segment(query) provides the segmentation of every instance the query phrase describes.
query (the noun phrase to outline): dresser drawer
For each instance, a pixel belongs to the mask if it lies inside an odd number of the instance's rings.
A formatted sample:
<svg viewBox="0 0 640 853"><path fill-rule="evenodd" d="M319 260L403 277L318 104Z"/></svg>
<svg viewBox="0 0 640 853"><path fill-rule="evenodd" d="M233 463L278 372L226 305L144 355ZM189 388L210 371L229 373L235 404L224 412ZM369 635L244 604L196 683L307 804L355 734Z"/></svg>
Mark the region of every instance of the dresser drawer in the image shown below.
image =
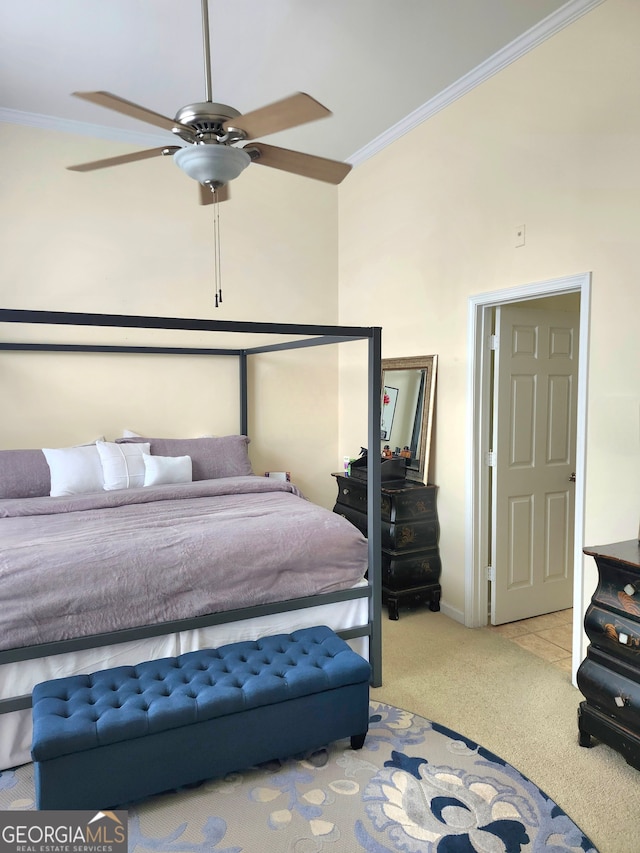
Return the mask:
<svg viewBox="0 0 640 853"><path fill-rule="evenodd" d="M599 582L592 599L594 603L601 604L608 608L616 610L622 613L626 613L640 620L640 594L633 594L632 585L640 583L640 577L638 571L628 570L623 566L603 560L598 563L599 575ZM626 586L630 591L625 591Z"/></svg>
<svg viewBox="0 0 640 853"><path fill-rule="evenodd" d="M397 487L388 486L381 489L381 518L389 522L396 522L415 519L424 515L436 514L436 501L437 485L428 486L407 480L401 482ZM338 476L336 477L338 484L338 492L337 503L356 509L366 514L368 510L367 499L367 484L354 478Z"/></svg>
<svg viewBox="0 0 640 853"><path fill-rule="evenodd" d="M411 587L438 583L441 572L441 561L437 547L423 551L418 554L398 555L393 555L383 552L382 557L382 584L390 590L400 591Z"/></svg>
<svg viewBox="0 0 640 853"><path fill-rule="evenodd" d="M420 516L435 514L436 510L436 486L418 486L414 487L407 487L394 491L383 488L381 498L381 516L392 522L408 521Z"/></svg>
<svg viewBox="0 0 640 853"><path fill-rule="evenodd" d="M383 550L394 552L414 551L437 546L439 537L439 523L436 517L415 521L393 523L383 520L381 522L381 546ZM339 503L334 506L333 511L348 519L366 536L368 531L367 515L364 513L345 505Z"/></svg>
<svg viewBox="0 0 640 853"><path fill-rule="evenodd" d="M598 661L587 657L578 668L577 679L578 687L587 700L588 705L597 709L607 716L628 727L633 731L637 731L640 717L640 685L634 677L628 677L634 674L631 668L626 669L605 656L598 656Z"/></svg>
<svg viewBox="0 0 640 853"><path fill-rule="evenodd" d="M627 661L640 669L640 622L637 617L622 615L593 603L589 607L585 616L584 625L588 637L593 646L604 651L613 656Z"/></svg>
<svg viewBox="0 0 640 853"><path fill-rule="evenodd" d="M345 504L340 503L336 503L333 509L333 512L340 515L348 520L362 532L366 537L368 533L368 522L366 514Z"/></svg>
<svg viewBox="0 0 640 853"><path fill-rule="evenodd" d="M366 484L360 483L351 478L345 477L337 477L338 483L338 491L337 504L359 510L361 512L366 514L368 509L367 500L367 491ZM339 512L338 506L333 511Z"/></svg>

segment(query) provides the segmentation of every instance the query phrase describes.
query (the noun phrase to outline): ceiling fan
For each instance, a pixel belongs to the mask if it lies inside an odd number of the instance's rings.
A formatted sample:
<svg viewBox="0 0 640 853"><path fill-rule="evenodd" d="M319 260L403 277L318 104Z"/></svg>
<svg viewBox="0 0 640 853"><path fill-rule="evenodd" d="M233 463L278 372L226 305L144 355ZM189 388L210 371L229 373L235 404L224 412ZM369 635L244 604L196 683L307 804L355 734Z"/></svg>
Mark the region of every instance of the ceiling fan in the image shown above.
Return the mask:
<svg viewBox="0 0 640 853"><path fill-rule="evenodd" d="M232 107L212 101L208 0L201 0L206 94L206 100L181 107L172 119L105 91L87 92L73 92L74 96L170 131L186 142L187 146L165 146L67 167L73 171L89 171L170 154L179 168L200 184L200 202L206 204L226 200L228 196L228 182L236 178L251 162L338 185L352 169L349 164L254 141L257 137L274 133L331 115L328 109L306 93L297 93L269 105L244 114ZM242 147L237 144L247 141L251 143Z"/></svg>

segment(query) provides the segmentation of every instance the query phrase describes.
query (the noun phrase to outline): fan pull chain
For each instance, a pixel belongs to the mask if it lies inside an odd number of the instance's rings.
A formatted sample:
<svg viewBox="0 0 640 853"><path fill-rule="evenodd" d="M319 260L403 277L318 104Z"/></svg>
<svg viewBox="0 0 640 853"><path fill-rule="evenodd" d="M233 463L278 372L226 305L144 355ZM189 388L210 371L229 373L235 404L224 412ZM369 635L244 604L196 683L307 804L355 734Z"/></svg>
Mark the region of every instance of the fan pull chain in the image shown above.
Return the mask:
<svg viewBox="0 0 640 853"><path fill-rule="evenodd" d="M220 231L219 209L218 190L216 187L213 191L214 193L214 274L215 296L215 307L218 308L222 302L221 269L221 254Z"/></svg>

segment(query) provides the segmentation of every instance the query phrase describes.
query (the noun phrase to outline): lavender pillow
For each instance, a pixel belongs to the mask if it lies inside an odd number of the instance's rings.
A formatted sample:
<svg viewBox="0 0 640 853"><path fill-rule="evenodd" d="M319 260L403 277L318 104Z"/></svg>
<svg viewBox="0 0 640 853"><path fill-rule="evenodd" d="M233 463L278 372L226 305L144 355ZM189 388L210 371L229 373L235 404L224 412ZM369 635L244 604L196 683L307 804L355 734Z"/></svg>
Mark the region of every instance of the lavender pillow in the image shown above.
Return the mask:
<svg viewBox="0 0 640 853"><path fill-rule="evenodd" d="M50 491L50 471L44 454L41 449L26 449L22 450L0 450L0 499L10 499L32 497L48 496Z"/></svg>
<svg viewBox="0 0 640 853"><path fill-rule="evenodd" d="M231 435L219 437L208 437L189 439L170 439L141 437L132 437L116 439L116 443L150 443L150 455L169 457L190 456L192 461L192 481L249 475L253 473L248 455L248 445L250 440L247 436Z"/></svg>

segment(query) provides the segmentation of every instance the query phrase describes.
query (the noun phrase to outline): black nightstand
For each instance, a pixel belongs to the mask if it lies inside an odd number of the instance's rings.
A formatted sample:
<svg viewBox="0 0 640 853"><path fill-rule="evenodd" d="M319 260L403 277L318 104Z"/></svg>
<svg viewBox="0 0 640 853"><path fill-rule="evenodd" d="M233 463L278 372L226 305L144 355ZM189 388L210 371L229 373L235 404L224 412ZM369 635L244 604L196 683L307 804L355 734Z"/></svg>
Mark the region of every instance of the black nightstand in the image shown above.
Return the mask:
<svg viewBox="0 0 640 853"><path fill-rule="evenodd" d="M400 605L428 603L432 612L440 609L441 586L439 582L441 571L441 562L439 552L439 525L436 506L437 486L407 479L383 481L381 490L382 601L388 606L389 619L398 620ZM367 481L333 473L338 485L338 495L333 511L348 519L367 536Z"/></svg>

